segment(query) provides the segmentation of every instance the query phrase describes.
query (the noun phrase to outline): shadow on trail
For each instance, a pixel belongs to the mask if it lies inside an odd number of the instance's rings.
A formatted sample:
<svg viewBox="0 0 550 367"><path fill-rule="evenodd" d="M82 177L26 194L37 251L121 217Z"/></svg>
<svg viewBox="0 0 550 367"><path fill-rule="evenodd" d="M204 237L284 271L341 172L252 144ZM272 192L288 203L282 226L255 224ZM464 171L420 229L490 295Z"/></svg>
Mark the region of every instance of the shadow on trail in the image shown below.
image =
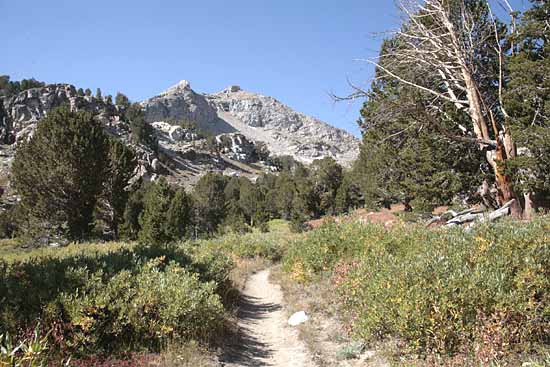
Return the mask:
<svg viewBox="0 0 550 367"><path fill-rule="evenodd" d="M231 340L226 347L222 357L223 365L232 366L242 366L251 367L270 366L263 360L268 358L272 355L273 350L269 344L263 342L258 335L254 335L253 328L254 324L259 320L269 317L269 313L276 311L281 309L281 305L272 303L262 303L260 299L252 296L242 295L239 305L238 317L241 321L239 328L231 338Z"/></svg>

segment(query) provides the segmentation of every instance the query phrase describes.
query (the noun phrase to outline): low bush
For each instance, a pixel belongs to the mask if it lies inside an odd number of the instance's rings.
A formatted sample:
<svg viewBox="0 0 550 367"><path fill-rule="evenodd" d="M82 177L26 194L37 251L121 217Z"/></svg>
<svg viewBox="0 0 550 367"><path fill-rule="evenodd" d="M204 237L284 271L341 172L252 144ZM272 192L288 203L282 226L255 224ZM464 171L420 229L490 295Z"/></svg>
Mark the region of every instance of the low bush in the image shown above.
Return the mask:
<svg viewBox="0 0 550 367"><path fill-rule="evenodd" d="M173 262L166 264L163 258L148 261L136 274L129 271L121 271L104 284L98 281L89 282L86 288L72 294L63 294L60 298L60 305L67 323L71 325L66 336L66 341L72 349L84 354L101 353L109 353L113 351L135 351L144 348L150 351L158 351L169 340L199 340L206 341L219 334L224 321L224 309L219 296L215 294L216 282L202 283L196 273L192 273ZM94 279L97 275L91 275L90 280ZM96 278L102 278L100 273Z"/></svg>
<svg viewBox="0 0 550 367"><path fill-rule="evenodd" d="M223 298L230 287L229 274L233 266L230 258L221 252L201 253L190 244L149 246L119 243L70 245L64 248L35 250L7 256L0 260L0 334L9 332L15 339L22 340L27 331L33 329L37 320L42 320L44 329L49 332L53 347L58 352L124 351L157 349L165 338L195 338L204 342L219 329Z"/></svg>
<svg viewBox="0 0 550 367"><path fill-rule="evenodd" d="M195 245L203 252L209 253L221 252L229 256L249 259L258 257L273 261L279 260L282 256L287 235L284 233L270 232L268 233L250 233L242 235L233 234L227 235L217 239L200 241Z"/></svg>
<svg viewBox="0 0 550 367"><path fill-rule="evenodd" d="M371 238L375 241L382 241L386 238L387 234L383 227L375 226L348 225L344 227L333 221L325 221L323 225L316 230L309 233L290 242L288 249L283 260L284 269L288 272L299 272L305 278L309 278L316 274L326 272L331 272L335 264L343 258L353 258L364 252L364 242L366 238Z"/></svg>
<svg viewBox="0 0 550 367"><path fill-rule="evenodd" d="M527 353L547 348L550 340L550 225L547 220L540 219L528 224L509 222L479 226L468 232L460 228L435 230L427 230L422 226L405 226L387 230L379 226L352 224L337 226L333 222L292 243L284 260L284 268L298 279L305 280L323 272L331 275L340 296L338 301L351 332L365 341L373 341L393 336L404 342L409 349L425 353L474 353L477 360L484 363L502 358L509 353Z"/></svg>

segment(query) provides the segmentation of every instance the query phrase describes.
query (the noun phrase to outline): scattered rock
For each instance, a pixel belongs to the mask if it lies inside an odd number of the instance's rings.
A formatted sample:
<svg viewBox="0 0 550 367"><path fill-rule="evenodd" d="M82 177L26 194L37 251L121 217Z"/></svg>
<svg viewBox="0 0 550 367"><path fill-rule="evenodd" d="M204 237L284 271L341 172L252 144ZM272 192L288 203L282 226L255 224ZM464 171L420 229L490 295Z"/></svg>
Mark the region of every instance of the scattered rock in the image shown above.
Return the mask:
<svg viewBox="0 0 550 367"><path fill-rule="evenodd" d="M306 311L300 311L295 313L289 318L288 323L291 326L296 326L305 322L309 320L309 318L305 312Z"/></svg>

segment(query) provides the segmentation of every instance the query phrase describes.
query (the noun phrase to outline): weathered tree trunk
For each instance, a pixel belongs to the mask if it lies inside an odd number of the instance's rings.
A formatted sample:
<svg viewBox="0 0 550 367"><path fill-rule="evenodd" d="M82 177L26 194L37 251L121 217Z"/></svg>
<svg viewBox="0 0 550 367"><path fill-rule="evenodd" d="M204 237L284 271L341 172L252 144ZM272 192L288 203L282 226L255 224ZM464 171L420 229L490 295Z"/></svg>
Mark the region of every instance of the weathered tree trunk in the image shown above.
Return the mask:
<svg viewBox="0 0 550 367"><path fill-rule="evenodd" d="M524 204L523 219L527 220L531 220L533 217L535 209L534 198L534 194L531 192L527 192L529 193L524 193Z"/></svg>
<svg viewBox="0 0 550 367"><path fill-rule="evenodd" d="M515 156L515 145L511 136L508 132L501 132L495 131L497 145L494 151L487 151L486 157L494 172L496 185L498 192L497 200L499 205L503 205L511 200L515 199L510 209L511 215L517 218L521 218L523 213L519 198L513 190L510 179L503 171L503 165L507 159ZM479 140L490 140L488 118L483 112L483 106L481 97L478 92L475 82L471 74L466 65L464 65L462 71L466 86L469 105L469 114L471 118L476 136ZM479 148L485 148L482 144Z"/></svg>

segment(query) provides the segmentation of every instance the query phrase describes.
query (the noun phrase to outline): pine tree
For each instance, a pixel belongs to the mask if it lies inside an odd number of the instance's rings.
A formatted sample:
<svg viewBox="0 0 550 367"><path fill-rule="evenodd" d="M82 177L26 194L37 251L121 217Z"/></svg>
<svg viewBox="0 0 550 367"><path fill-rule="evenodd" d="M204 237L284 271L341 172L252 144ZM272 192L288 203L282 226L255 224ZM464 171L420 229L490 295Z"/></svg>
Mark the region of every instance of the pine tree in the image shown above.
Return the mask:
<svg viewBox="0 0 550 367"><path fill-rule="evenodd" d="M364 204L364 200L359 181L353 171L349 171L344 174L342 182L339 188L338 188L335 200L335 210L336 214L340 214L347 213L354 209L361 208Z"/></svg>
<svg viewBox="0 0 550 367"><path fill-rule="evenodd" d="M261 190L255 185L247 179L244 179L240 188L240 193L238 202L247 222L252 226L254 226L265 220L264 211L264 196Z"/></svg>
<svg viewBox="0 0 550 367"><path fill-rule="evenodd" d="M127 187L130 179L133 175L137 164L137 160L133 150L118 140L111 138L109 141L109 148L106 179L104 185L103 196L106 202L110 212L109 219L109 225L117 238L119 234L119 226L124 219L124 215L129 195L130 194Z"/></svg>
<svg viewBox="0 0 550 367"><path fill-rule="evenodd" d="M102 98L102 93L100 88L97 88L96 91L96 98L99 100L103 99Z"/></svg>
<svg viewBox="0 0 550 367"><path fill-rule="evenodd" d="M192 226L193 204L191 196L187 194L183 188L179 188L176 192L170 204L170 206L166 214L166 232L171 241L181 240L187 237L191 238L192 234Z"/></svg>
<svg viewBox="0 0 550 367"><path fill-rule="evenodd" d="M227 182L226 178L221 175L212 173L208 173L199 179L193 191L195 206L195 223L200 231L210 234L213 234L225 218L226 212L226 205L224 192Z"/></svg>
<svg viewBox="0 0 550 367"><path fill-rule="evenodd" d="M152 126L146 122L143 113L140 103L134 103L126 110L125 115L126 120L129 121L132 139L135 143L141 144L148 147L154 151L158 151L158 143L154 134L154 130Z"/></svg>
<svg viewBox="0 0 550 367"><path fill-rule="evenodd" d="M87 88L86 88L85 92L85 96L89 97L92 96L92 92L91 89Z"/></svg>
<svg viewBox="0 0 550 367"><path fill-rule="evenodd" d="M354 166L354 176L358 178L363 191L366 207L388 206L393 203L402 203L409 209L413 206L420 210L428 210L433 206L449 204L455 196L471 197L484 179L491 183L492 178L486 174L490 169L476 143L476 139L464 135L460 127L471 123L468 116L462 112L456 112L455 107L443 103L434 108L435 102L417 89L394 80L378 69L375 81L372 85L368 98L361 111L362 118L360 124L363 131L363 140L359 158ZM412 68L401 67L385 58L380 66L390 68L414 83L425 77ZM400 39L389 39L384 42L381 53L385 55L394 51L389 51L399 47Z"/></svg>
<svg viewBox="0 0 550 367"><path fill-rule="evenodd" d="M532 0L533 7L525 13L519 26L517 33L512 35L511 42L515 47L509 60L509 82L505 90L505 107L508 114L513 134L520 148L518 156L506 164L506 169L513 177L515 190L525 193L525 206L531 208L539 206L550 200L550 47L548 43L550 39L550 29L548 25L550 17L550 3Z"/></svg>
<svg viewBox="0 0 550 367"><path fill-rule="evenodd" d="M335 202L338 189L340 187L343 177L343 169L332 157L327 157L320 160L314 161L311 167L312 172L311 177L314 195L318 198L318 211L317 216L328 214L334 214L335 210Z"/></svg>
<svg viewBox="0 0 550 367"><path fill-rule="evenodd" d="M35 133L31 139L18 146L12 169L15 188L22 199L22 204L29 215L42 222L46 222L59 227L66 227L66 235L73 240L83 239L90 234L93 226L93 213L96 202L102 190L102 185L105 177L108 145L101 124L94 119L91 113L83 112L72 112L65 106L52 111L39 122Z"/></svg>
<svg viewBox="0 0 550 367"><path fill-rule="evenodd" d="M119 237L129 240L137 240L141 227L139 220L144 208L144 197L148 187L146 184L142 184L138 189L130 193L123 214L123 220L120 226L119 233Z"/></svg>
<svg viewBox="0 0 550 367"><path fill-rule="evenodd" d="M117 92L116 96L115 97L115 105L120 107L124 109L126 109L130 107L130 102L127 96L121 93L122 92Z"/></svg>
<svg viewBox="0 0 550 367"><path fill-rule="evenodd" d="M84 90L82 88L78 88L77 93L78 96L83 96L81 97L85 96Z"/></svg>
<svg viewBox="0 0 550 367"><path fill-rule="evenodd" d="M295 184L289 172L283 171L277 178L276 190L273 199L274 199L274 203L278 209L279 214L282 219L288 220L290 219L293 206L294 197L297 191Z"/></svg>
<svg viewBox="0 0 550 367"><path fill-rule="evenodd" d="M167 231L166 214L170 208L173 195L173 192L166 180L162 178L157 182L153 183L149 186L144 198L144 209L139 219L139 223L141 228L138 237L141 244L161 244L170 242L172 238Z"/></svg>

